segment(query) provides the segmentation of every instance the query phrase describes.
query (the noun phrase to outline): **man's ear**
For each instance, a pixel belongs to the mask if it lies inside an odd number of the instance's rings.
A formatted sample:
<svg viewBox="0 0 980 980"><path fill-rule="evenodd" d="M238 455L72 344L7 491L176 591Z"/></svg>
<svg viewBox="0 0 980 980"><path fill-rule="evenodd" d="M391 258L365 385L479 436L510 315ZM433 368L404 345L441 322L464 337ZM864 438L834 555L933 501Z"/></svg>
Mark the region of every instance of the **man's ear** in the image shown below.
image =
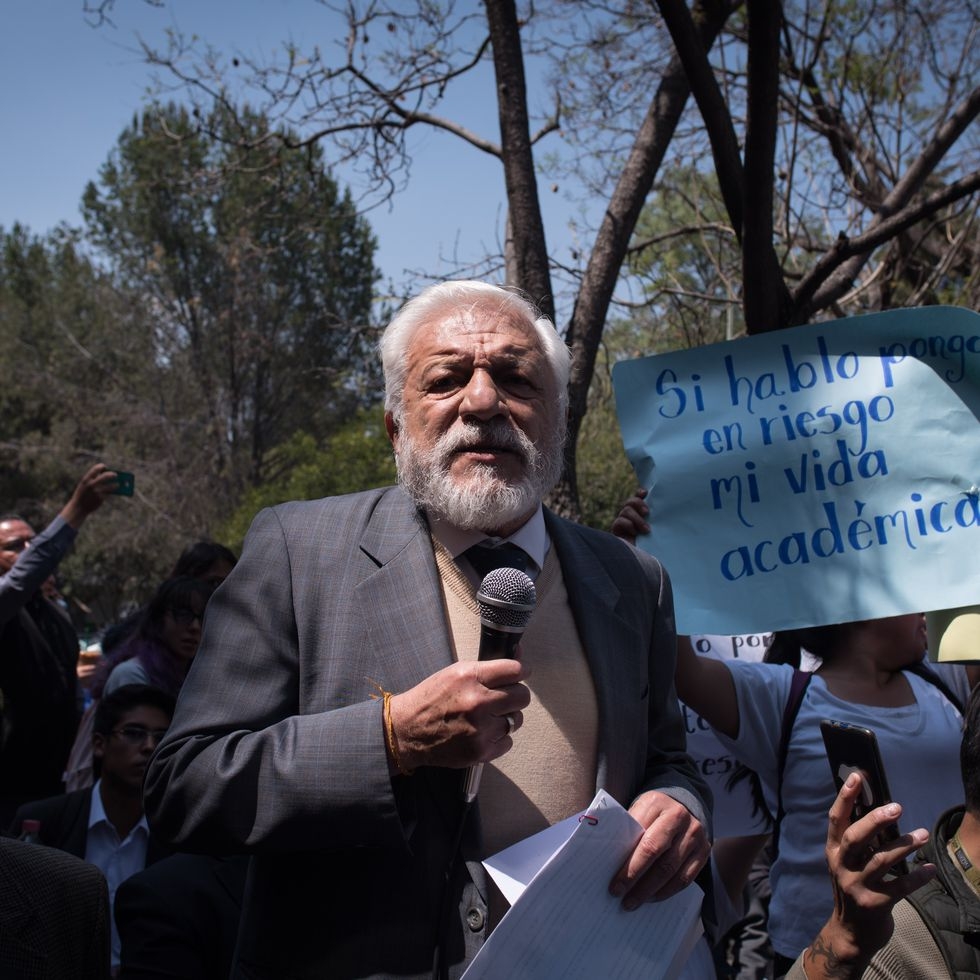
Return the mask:
<svg viewBox="0 0 980 980"><path fill-rule="evenodd" d="M95 759L102 759L104 755L106 737L101 733L93 733L92 738L92 754Z"/></svg>
<svg viewBox="0 0 980 980"><path fill-rule="evenodd" d="M395 447L399 429L398 424L392 412L388 411L384 416L385 429L392 446Z"/></svg>

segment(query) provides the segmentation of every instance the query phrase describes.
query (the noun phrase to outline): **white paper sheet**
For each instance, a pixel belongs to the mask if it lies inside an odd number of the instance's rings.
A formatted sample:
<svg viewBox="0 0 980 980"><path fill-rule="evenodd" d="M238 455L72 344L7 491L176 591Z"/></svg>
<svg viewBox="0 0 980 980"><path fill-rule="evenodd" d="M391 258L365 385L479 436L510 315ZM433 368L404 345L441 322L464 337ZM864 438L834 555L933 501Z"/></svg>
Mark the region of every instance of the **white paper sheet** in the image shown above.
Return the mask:
<svg viewBox="0 0 980 980"><path fill-rule="evenodd" d="M601 790L582 817L573 817L488 859L483 864L513 904L465 973L466 980L540 980L550 978L593 980L676 980L701 935L700 910L703 894L695 885L673 898L626 912L608 890L610 880L639 840L643 829L616 801Z"/></svg>

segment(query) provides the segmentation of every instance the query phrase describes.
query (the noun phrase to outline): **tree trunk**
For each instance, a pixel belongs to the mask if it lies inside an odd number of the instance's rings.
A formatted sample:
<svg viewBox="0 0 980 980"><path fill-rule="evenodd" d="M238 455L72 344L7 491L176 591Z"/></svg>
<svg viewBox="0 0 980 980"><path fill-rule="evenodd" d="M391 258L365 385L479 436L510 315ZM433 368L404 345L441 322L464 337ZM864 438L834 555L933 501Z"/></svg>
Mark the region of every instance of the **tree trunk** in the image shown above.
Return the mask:
<svg viewBox="0 0 980 980"><path fill-rule="evenodd" d="M615 286L636 224L689 96L690 88L681 60L675 56L669 65L648 110L608 206L595 241L574 306L566 338L574 354L569 391L569 428L562 479L553 492L550 502L557 511L573 519L579 516L579 500L576 473L577 440L587 408L587 399L598 349ZM739 4L739 0L707 0L695 4L694 15L705 50L709 49L725 22Z"/></svg>
<svg viewBox="0 0 980 980"><path fill-rule="evenodd" d="M555 310L543 221L537 190L527 105L524 65L515 0L487 0L486 7L492 47L501 135L501 151L508 205L508 242L513 260L514 284L524 290L545 315L554 320Z"/></svg>
<svg viewBox="0 0 980 980"><path fill-rule="evenodd" d="M779 92L779 40L782 21L782 5L780 0L748 0L748 111L746 133L742 250L743 290L743 310L748 334L754 334L789 326L791 300L774 247L773 222L773 188Z"/></svg>

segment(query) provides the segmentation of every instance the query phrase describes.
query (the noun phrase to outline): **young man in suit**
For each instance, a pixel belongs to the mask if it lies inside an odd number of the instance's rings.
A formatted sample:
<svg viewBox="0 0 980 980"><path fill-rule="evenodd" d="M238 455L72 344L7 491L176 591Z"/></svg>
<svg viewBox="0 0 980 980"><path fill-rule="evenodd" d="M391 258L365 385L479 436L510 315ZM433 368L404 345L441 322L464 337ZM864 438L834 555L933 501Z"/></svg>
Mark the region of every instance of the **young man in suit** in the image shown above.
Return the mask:
<svg viewBox="0 0 980 980"><path fill-rule="evenodd" d="M17 811L10 833L20 835L25 820L40 821L39 842L77 856L101 869L108 883L110 902L114 902L116 890L124 880L170 852L150 833L143 810L141 787L149 758L170 723L174 708L173 696L149 685L126 685L101 699L94 715L92 742L97 779L93 787L25 804ZM113 923L112 936L112 965L119 964L119 939Z"/></svg>
<svg viewBox="0 0 980 980"><path fill-rule="evenodd" d="M503 909L490 890L478 859L585 808L599 786L625 805L646 830L632 855L608 885L628 909L686 888L708 857L708 818L703 785L685 751L684 732L673 688L675 643L670 585L659 563L609 535L559 519L540 503L561 474L570 354L547 319L514 291L473 281L432 286L400 310L380 344L386 384L385 423L396 454L400 485L335 499L283 505L256 517L239 563L211 600L199 655L184 686L175 722L147 771L146 802L151 825L183 849L252 852L235 978L460 976ZM487 542L521 547L539 598L516 660L479 661L478 560L469 548ZM473 813L463 803L466 769L482 763L487 768ZM462 860L453 861L457 835L462 835Z"/></svg>

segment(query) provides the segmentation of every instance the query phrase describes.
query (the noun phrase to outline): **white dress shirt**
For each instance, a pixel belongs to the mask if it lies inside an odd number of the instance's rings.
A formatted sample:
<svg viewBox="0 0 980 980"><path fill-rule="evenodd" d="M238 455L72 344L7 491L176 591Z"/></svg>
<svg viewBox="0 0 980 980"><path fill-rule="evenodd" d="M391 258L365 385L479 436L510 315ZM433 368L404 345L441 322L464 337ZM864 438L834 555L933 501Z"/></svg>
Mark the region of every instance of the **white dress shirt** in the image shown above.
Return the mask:
<svg viewBox="0 0 980 980"><path fill-rule="evenodd" d="M533 516L514 533L503 540L521 547L535 564L535 574L542 569L551 544L544 520L542 507L539 505ZM437 518L429 517L431 533L449 552L454 559L458 559L469 547L489 539L484 532L476 530L460 530ZM475 587L480 585L481 577L466 560L459 565Z"/></svg>
<svg viewBox="0 0 980 980"><path fill-rule="evenodd" d="M115 894L120 883L145 868L149 831L145 814L126 837L121 841L114 825L107 818L101 798L101 779L93 785L89 815L85 855L85 860L97 866L105 875L108 885L110 908L114 907ZM111 920L111 954L113 967L118 966L120 959L120 942L113 913Z"/></svg>

